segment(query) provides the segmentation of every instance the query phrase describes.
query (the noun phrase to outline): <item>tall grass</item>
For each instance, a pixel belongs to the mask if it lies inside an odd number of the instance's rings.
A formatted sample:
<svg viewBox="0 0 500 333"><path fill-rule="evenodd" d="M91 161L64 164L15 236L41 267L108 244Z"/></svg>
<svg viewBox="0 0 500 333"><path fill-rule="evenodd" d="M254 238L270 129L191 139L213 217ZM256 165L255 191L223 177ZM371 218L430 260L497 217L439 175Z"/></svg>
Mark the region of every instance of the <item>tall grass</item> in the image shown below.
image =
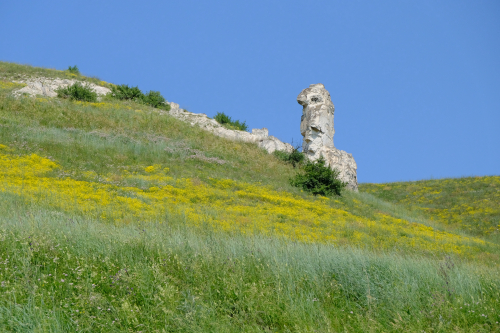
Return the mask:
<svg viewBox="0 0 500 333"><path fill-rule="evenodd" d="M338 245L301 243L272 232L243 235L243 228L219 233L204 220L194 229L185 212L161 208L153 219L116 221L64 208L76 203L92 204L81 197L66 205L48 205L58 193L56 188L29 196L26 176L19 195L0 191L0 331L39 332L97 331L168 332L500 332L500 285L499 246L489 243L475 248L473 256L446 255L441 251L410 251L394 246L383 249L368 242L357 248L349 240L364 232L377 241L392 237L410 243L416 240L411 232L379 234L377 230L387 220L395 219L411 229L427 225L435 229L467 235L472 231L435 219L424 209L413 209L411 201L402 205L377 193L380 188L371 194L346 191L344 196L320 203L323 209L337 211L340 220L349 215L349 223L337 233L345 240ZM224 183L229 205L239 202L247 207L279 207L290 191L297 200L311 203L311 212L319 211L320 201L288 184L288 179L296 173L293 167L249 143L235 142L217 137L143 104L106 98L98 103L74 102L59 99L31 98L13 99L11 91L20 87L7 81L26 75L67 78L70 73L0 62L0 94L0 146L4 170L0 180L2 187L15 178L7 162L34 154L56 161L61 167L42 176L52 180L81 181L97 190L102 184L116 186L116 196L131 195L124 188L137 192L152 191L150 187L174 185L176 181L188 178L193 190L207 193L185 193L184 201L197 213L216 218L226 213L219 207L200 205L200 199L222 200L210 196L208 184ZM283 206L284 213L262 219L276 219L281 226L293 228L291 208ZM154 184L156 164L167 168L171 184ZM483 187L480 193L485 200L497 187ZM304 220L305 212L296 221L308 227L319 221ZM62 200L79 196L74 187L69 195L56 197ZM100 82L96 79L71 76L84 81ZM243 210L238 223L248 223ZM431 197L422 186L422 198ZM430 235L427 240L430 245L437 243ZM124 170L138 177L124 177ZM255 188L256 193L248 192L245 186ZM154 202L144 197L144 202L154 206Z"/></svg>
<svg viewBox="0 0 500 333"><path fill-rule="evenodd" d="M411 182L401 182L381 184L360 184L360 190L374 195L382 199L419 212L419 214L449 227L469 232L470 234L487 236L490 240L500 241L500 176L486 176L482 177L466 177L451 179L436 179Z"/></svg>
<svg viewBox="0 0 500 333"><path fill-rule="evenodd" d="M67 168L78 168L82 165L92 164L95 172L109 173L121 164L146 166L156 163L167 164L173 175L180 177L206 177L229 178L268 184L276 188L292 188L286 181L294 173L293 169L275 158L269 158L269 154L250 143L236 142L220 138L210 133L193 127L186 123L141 104L113 100L100 103L77 103L61 100L33 99L26 98L17 100L4 93L3 99L0 96L0 123L3 127L0 133L3 143L26 153L45 151L62 163ZM186 157L194 155L194 150L202 151L207 157L214 157L230 163L218 164ZM75 134L84 135L96 137L95 142L99 141L98 149L79 142ZM41 134L51 129L58 129L61 137L55 142ZM33 136L37 136L37 142L32 141Z"/></svg>
<svg viewBox="0 0 500 333"><path fill-rule="evenodd" d="M215 234L208 230L196 232L185 227L182 216L167 216L161 224L115 226L40 208L7 194L0 194L1 266L0 326L3 330L50 331L184 331L188 332L209 331L225 332L246 331L319 331L323 332L418 331L492 332L498 330L500 286L499 271L473 265L446 257L436 260L386 253L380 254L349 248L337 248L326 245L308 245L270 238Z"/></svg>
<svg viewBox="0 0 500 333"><path fill-rule="evenodd" d="M83 81L90 82L101 85L107 85L107 83L102 81L96 77L92 77L84 76L79 73L72 71L51 69L33 66L24 64L20 64L0 61L0 79L7 79L11 80L19 79L22 77L43 77L50 78L71 79L75 79L79 81Z"/></svg>

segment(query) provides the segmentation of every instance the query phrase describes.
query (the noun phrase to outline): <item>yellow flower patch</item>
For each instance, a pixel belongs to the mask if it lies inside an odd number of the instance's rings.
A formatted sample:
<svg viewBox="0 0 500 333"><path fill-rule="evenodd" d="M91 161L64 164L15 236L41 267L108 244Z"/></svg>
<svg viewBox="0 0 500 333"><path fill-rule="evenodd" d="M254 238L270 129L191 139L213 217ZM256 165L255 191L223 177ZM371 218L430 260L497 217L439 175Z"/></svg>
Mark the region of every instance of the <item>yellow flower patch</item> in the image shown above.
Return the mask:
<svg viewBox="0 0 500 333"><path fill-rule="evenodd" d="M92 102L74 101L74 103L80 105L85 106L89 106L101 109L127 109L131 110L133 109L129 106L123 105L124 104L105 102Z"/></svg>
<svg viewBox="0 0 500 333"><path fill-rule="evenodd" d="M395 203L405 205L412 209L418 209L431 219L445 224L459 227L464 230L486 235L488 234L500 232L500 176L486 176L484 177L468 177L453 179L444 179L384 184L361 184L360 189L365 192L372 193L386 199L388 194L392 194L389 200Z"/></svg>
<svg viewBox="0 0 500 333"><path fill-rule="evenodd" d="M1 81L0 79L0 89L12 89L21 88L26 86L26 84L20 83L11 82L7 81Z"/></svg>
<svg viewBox="0 0 500 333"><path fill-rule="evenodd" d="M239 231L249 235L256 233L284 237L295 241L328 243L382 249L391 249L395 248L428 252L452 253L471 256L480 251L485 242L481 240L438 231L433 228L380 214L375 221L330 206L330 199L321 198L308 200L287 192L276 191L268 187L225 179L210 179L205 182L195 179L175 179L167 175L169 170L158 165L146 167L143 174L124 171L119 177L127 181L149 184L142 187L109 185L107 176L99 176L93 171L86 172L87 181L81 181L70 178L60 179L52 176L50 172L61 168L56 163L36 155L18 156L0 154L0 191L16 194L28 200L69 212L74 212L116 223L128 223L154 221L163 221L169 213L180 214L186 217L186 223L194 227L214 229L224 231Z"/></svg>

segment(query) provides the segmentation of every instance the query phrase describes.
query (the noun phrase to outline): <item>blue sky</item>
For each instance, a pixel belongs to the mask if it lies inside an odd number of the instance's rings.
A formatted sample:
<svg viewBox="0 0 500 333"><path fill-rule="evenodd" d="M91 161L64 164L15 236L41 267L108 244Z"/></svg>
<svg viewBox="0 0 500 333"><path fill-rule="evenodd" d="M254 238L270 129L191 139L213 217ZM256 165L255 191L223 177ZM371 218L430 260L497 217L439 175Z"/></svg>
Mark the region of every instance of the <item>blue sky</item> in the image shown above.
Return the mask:
<svg viewBox="0 0 500 333"><path fill-rule="evenodd" d="M296 103L296 95L313 83L323 83L330 92L335 108L335 146L352 154L357 161L359 182L382 182L477 175L500 175L500 1L332 1L261 0L245 1L56 1L1 1L0 6L0 60L60 69L77 64L83 74L118 84L138 85L143 91L158 90L170 101L174 101L190 111L214 116L219 111L246 122L250 128L267 127L271 134L287 142L302 144L299 126L302 107Z"/></svg>

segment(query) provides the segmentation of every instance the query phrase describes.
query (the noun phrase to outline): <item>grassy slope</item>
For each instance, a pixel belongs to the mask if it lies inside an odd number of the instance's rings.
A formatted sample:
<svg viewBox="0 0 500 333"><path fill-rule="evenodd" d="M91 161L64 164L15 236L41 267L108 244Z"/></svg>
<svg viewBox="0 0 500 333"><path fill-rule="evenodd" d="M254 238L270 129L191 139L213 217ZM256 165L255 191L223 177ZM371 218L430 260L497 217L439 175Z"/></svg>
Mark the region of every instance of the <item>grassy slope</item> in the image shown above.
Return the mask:
<svg viewBox="0 0 500 333"><path fill-rule="evenodd" d="M71 73L67 71L63 71L54 69L50 69L37 67L33 67L29 65L23 65L12 63L4 62L0 61L0 80L5 80L7 81L19 79L27 77L44 77L49 78L72 79L76 79L81 81L85 81L106 86L108 84L96 77L89 77L78 74Z"/></svg>
<svg viewBox="0 0 500 333"><path fill-rule="evenodd" d="M70 331L77 328L104 331L122 330L141 331L402 331L498 331L499 308L498 250L494 245L484 248L470 262L467 258L436 253L415 255L397 248L364 250L326 245L310 245L261 236L248 237L187 228L183 214L169 216L167 224L147 224L113 225L75 213L28 202L15 195L4 193L0 201L1 259L8 270L1 271L3 300L0 306L0 327L11 330ZM253 145L224 140L141 105L107 100L100 104L88 105L59 100L27 99L16 100L8 97L13 85L0 82L0 143L10 147L14 155L38 154L56 160L65 172L53 177L87 180L86 172L91 171L115 186L147 187L151 184L128 183L121 170L142 170L148 166L158 164L168 167L174 179L189 178L204 183L216 179L228 178L247 183L267 185L276 190L287 191L312 202L316 200L289 186L287 180L296 171ZM443 222L429 220L425 212L406 209L365 193L346 193L344 197L328 201L330 206L362 218L380 222L386 216L429 225L445 230L456 230ZM65 77L66 73L5 63L0 63L0 77L14 77L18 73ZM197 149L206 157L215 157L227 163L221 164L190 158ZM365 227L352 222L343 232L351 236ZM342 244L349 245L350 236L344 236Z"/></svg>
<svg viewBox="0 0 500 333"><path fill-rule="evenodd" d="M485 177L467 177L456 179L438 179L409 182L401 182L382 184L361 184L360 189L364 192L370 193L386 201L405 206L410 210L421 212L424 216L437 222L459 230L464 230L477 235L491 235L490 239L498 239L500 228L500 176L487 176Z"/></svg>

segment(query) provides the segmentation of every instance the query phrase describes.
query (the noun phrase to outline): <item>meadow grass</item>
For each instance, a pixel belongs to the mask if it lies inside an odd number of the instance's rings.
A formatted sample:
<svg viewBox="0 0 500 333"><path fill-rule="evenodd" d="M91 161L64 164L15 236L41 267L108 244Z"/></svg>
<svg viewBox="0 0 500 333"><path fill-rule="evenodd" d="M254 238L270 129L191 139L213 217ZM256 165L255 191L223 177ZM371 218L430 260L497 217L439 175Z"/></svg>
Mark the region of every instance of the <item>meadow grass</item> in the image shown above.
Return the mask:
<svg viewBox="0 0 500 333"><path fill-rule="evenodd" d="M182 216L166 216L164 223L114 226L100 221L40 208L11 194L0 193L0 294L0 327L7 331L57 331L228 332L340 332L419 332L423 331L486 332L500 331L500 307L500 281L498 268L489 268L446 256L437 260L388 252L380 253L348 247L293 242L273 237L248 237L237 233L227 234L188 228Z"/></svg>
<svg viewBox="0 0 500 333"><path fill-rule="evenodd" d="M499 331L500 243L495 237L436 219L424 209L415 209L410 202L397 203L394 198L381 198L379 185L362 184L360 193L345 191L341 197L314 197L291 186L288 181L298 170L253 144L226 140L169 116L167 112L129 101L120 101L107 97L96 103L40 98L13 98L11 93L22 86L3 79L0 83L0 283L0 328L5 331L21 331L246 332L339 332L420 331L487 332ZM0 79L32 74L61 78L67 73L0 62ZM496 192L481 192L482 200L496 200Z"/></svg>
<svg viewBox="0 0 500 333"><path fill-rule="evenodd" d="M112 100L108 102L96 103L73 102L55 99L32 98L13 99L7 90L0 102L0 124L3 143L26 153L50 151L50 154L68 169L80 167L82 164L91 163L94 171L99 173L110 172L118 166L140 165L145 166L157 163L165 164L170 168L173 175L181 177L221 177L235 178L246 181L260 181L274 186L292 188L286 183L294 171L276 158L270 158L266 152L249 143L229 141L193 127L186 123L140 104ZM206 157L215 157L228 162L224 164L211 163L195 158L188 158L197 150L204 152ZM80 144L79 138L71 138L79 134L94 138ZM52 130L52 135L45 135L48 129Z"/></svg>
<svg viewBox="0 0 500 333"><path fill-rule="evenodd" d="M124 224L161 221L165 215L173 213L185 215L188 225L199 228L209 227L221 231L236 231L251 235L259 234L286 237L293 241L326 243L361 247L376 250L397 249L403 253L410 251L431 256L439 254L457 255L461 257L497 261L500 251L500 246L480 239L451 233L377 212L371 218L351 213L347 210L333 207L328 197L303 197L284 191L277 191L261 184L252 184L226 179L209 178L204 181L188 178L174 178L169 175L170 169L160 164L149 165L142 170L131 171L127 169L108 174L80 170L80 177L76 177L52 160L36 155L18 155L8 146L3 145L0 149L0 175L4 179L0 186L0 191L18 194L26 200L66 212L79 213L83 216L100 219L116 224ZM354 204L362 203L353 197Z"/></svg>
<svg viewBox="0 0 500 333"><path fill-rule="evenodd" d="M417 211L420 215L444 225L476 235L488 236L487 238L498 242L500 238L500 176L486 176L482 177L468 177L449 179L435 179L410 182L401 182L381 184L360 184L360 191L372 194L388 202L392 202L413 211Z"/></svg>
<svg viewBox="0 0 500 333"><path fill-rule="evenodd" d="M9 62L0 61L0 80L16 80L28 77L42 77L56 79L54 78L67 79L75 79L79 81L84 81L106 86L108 84L96 77L89 77L79 74L73 73L67 70L63 70L49 69L40 67L36 67L29 65L20 64Z"/></svg>

